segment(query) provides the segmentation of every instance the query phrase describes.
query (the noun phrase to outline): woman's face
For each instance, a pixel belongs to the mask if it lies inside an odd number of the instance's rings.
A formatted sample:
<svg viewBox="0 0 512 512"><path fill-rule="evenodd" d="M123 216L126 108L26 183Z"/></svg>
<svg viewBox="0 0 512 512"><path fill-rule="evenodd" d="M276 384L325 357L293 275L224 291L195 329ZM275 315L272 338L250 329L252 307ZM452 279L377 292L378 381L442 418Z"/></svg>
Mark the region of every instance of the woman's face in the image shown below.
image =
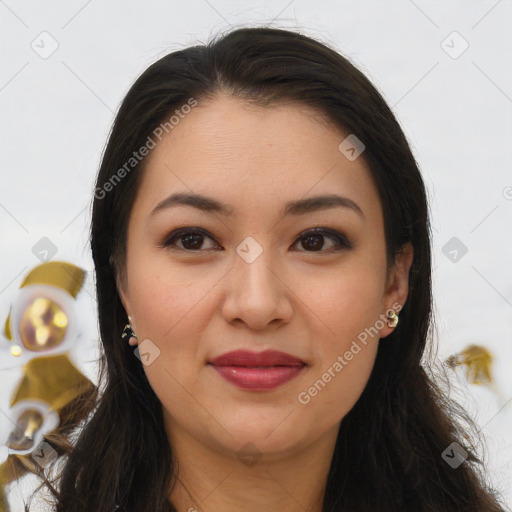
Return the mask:
<svg viewBox="0 0 512 512"><path fill-rule="evenodd" d="M127 241L126 282L120 285L123 302L134 327L148 380L162 403L169 433L185 432L203 445L233 456L251 442L256 452L269 456L293 452L338 429L339 422L355 404L367 382L374 363L379 340L393 331L383 320L388 309L399 310L406 300L412 250L407 250L386 282L384 225L379 197L362 156L354 159L355 152L338 149L346 135L319 122L317 113L303 105L291 104L268 108L252 107L242 100L221 96L208 102L200 102L153 148L130 216ZM214 358L237 349L258 353L273 349L293 356L302 362L295 366L266 361L266 368L252 368L251 360L225 361L225 367L209 364ZM168 199L175 194L183 194L181 202ZM342 196L348 200L312 198ZM315 227L325 230L324 234L310 233Z"/></svg>

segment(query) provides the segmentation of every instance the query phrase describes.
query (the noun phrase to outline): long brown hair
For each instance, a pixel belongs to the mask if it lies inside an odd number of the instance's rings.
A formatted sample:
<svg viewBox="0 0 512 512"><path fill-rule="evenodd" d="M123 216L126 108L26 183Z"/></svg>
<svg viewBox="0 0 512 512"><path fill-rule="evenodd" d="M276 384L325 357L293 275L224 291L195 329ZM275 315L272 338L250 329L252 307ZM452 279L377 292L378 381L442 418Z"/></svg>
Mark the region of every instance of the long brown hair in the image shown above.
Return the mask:
<svg viewBox="0 0 512 512"><path fill-rule="evenodd" d="M119 336L128 318L117 291L116 278L124 269L128 217L144 171L145 159L120 178L118 172L164 120L192 98L199 102L222 91L262 107L294 100L312 107L344 133L354 134L366 145L364 156L378 190L383 210L388 267L392 265L400 248L409 240L414 248L414 260L410 271L408 300L401 311L399 326L379 346L375 365L364 392L350 412L342 419L330 469L324 500L323 511L503 512L495 494L488 487L475 448L479 441L474 424L458 405L450 400L435 383L427 341L433 340L431 241L427 196L424 183L403 131L389 107L368 79L344 57L327 45L294 31L262 27L234 29L205 45L197 45L168 54L149 67L130 88L118 112L106 146L96 184L92 218L91 245L96 275L99 323L102 346L100 394L78 408L89 413L88 420L77 426L78 437L67 455L55 489L57 512L114 512L117 508L132 512L175 510L167 498L174 469L171 450L163 425L162 407L146 377L141 363ZM469 453L468 459L455 470L440 455L454 441Z"/></svg>

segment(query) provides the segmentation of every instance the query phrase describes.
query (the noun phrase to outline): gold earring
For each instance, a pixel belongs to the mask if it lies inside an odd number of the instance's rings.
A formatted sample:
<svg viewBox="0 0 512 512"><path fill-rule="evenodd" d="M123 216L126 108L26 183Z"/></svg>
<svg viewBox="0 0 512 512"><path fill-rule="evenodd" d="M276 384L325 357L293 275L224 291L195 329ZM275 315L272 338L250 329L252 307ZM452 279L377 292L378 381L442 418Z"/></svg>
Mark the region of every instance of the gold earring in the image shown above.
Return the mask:
<svg viewBox="0 0 512 512"><path fill-rule="evenodd" d="M394 311L393 310L389 310L387 313L388 322L387 323L388 327L393 328L394 328L397 326L398 322L398 317Z"/></svg>
<svg viewBox="0 0 512 512"><path fill-rule="evenodd" d="M137 344L137 337L134 332L132 327L129 323L125 325L125 326L122 333L121 338L124 342L127 338L128 340L130 345L133 346Z"/></svg>

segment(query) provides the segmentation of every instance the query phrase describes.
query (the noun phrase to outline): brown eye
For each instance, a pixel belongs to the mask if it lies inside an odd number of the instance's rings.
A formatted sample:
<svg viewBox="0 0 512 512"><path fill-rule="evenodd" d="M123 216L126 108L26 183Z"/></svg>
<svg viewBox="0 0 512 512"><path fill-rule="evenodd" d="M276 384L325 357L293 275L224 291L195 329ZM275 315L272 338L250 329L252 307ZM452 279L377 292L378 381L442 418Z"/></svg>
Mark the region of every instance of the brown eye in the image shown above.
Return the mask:
<svg viewBox="0 0 512 512"><path fill-rule="evenodd" d="M205 231L198 229L185 228L175 231L168 235L160 245L162 247L173 248L189 252L200 251L204 250L204 245L205 239L209 239L215 243L212 237L208 235ZM181 242L181 246L175 243L177 242Z"/></svg>
<svg viewBox="0 0 512 512"><path fill-rule="evenodd" d="M300 242L301 246L308 252L328 252L334 250L348 249L352 248L352 244L347 240L345 236L340 233L323 228L310 230L301 234L294 245ZM329 238L335 242L334 244L325 248L325 238Z"/></svg>

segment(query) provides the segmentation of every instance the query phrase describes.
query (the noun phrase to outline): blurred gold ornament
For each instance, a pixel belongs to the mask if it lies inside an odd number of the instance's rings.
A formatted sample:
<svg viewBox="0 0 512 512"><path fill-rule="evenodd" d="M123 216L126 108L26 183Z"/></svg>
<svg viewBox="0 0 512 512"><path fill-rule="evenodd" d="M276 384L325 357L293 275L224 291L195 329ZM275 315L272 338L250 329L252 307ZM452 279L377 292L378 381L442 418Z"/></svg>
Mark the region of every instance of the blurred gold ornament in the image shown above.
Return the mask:
<svg viewBox="0 0 512 512"><path fill-rule="evenodd" d="M96 387L73 363L65 353L57 356L36 357L30 360L23 368L23 376L15 390L10 403L11 407L21 401L33 399L41 400L60 416L63 409L76 398L90 394ZM5 487L15 480L20 478L28 472L39 474L40 469L31 454L21 455L11 452L7 458L0 466L0 512L9 511L5 491ZM29 448L42 424L43 418L40 412L31 407L20 414L7 444L12 450ZM51 435L51 431L42 438L46 440L46 435Z"/></svg>
<svg viewBox="0 0 512 512"><path fill-rule="evenodd" d="M37 351L49 349L58 345L62 340L65 334L68 321L67 316L58 304L51 300L45 297L38 297L27 306L22 316L19 328L22 341L26 348L32 351Z"/></svg>
<svg viewBox="0 0 512 512"><path fill-rule="evenodd" d="M58 431L59 422L65 424L86 418L75 418L76 412L66 407L76 399L80 400L97 392L97 388L73 363L66 353L58 354L58 349L74 341L79 330L76 324L76 315L67 300L57 300L63 295L73 301L84 284L85 272L79 267L63 261L51 261L34 267L20 284L20 293L27 292L32 285L47 287L48 291L19 302L24 309L16 310L13 305L4 325L4 336L12 342L7 353L21 361L29 353L38 353L37 357L28 358L23 366L23 375L10 400L11 411L17 405L20 411L12 417L13 427L6 444L12 451L34 450L40 436L50 444L63 437ZM0 464L0 512L10 511L5 489L7 485L29 472L40 474L41 468L29 452L24 454L10 453L5 461ZM48 417L51 413L58 415L58 426L48 431ZM35 402L43 402L49 413L37 408ZM13 311L18 315L15 323L11 325ZM61 291L56 294L55 288ZM56 445L55 450L61 450Z"/></svg>
<svg viewBox="0 0 512 512"><path fill-rule="evenodd" d="M493 356L489 350L485 347L477 345L470 345L462 351L449 357L446 362L453 370L458 366L465 366L466 376L469 383L480 385L490 384L494 381L491 372L491 368L493 360Z"/></svg>
<svg viewBox="0 0 512 512"><path fill-rule="evenodd" d="M51 261L37 266L29 272L22 282L20 288L35 284L45 284L57 287L65 291L71 296L75 298L82 286L85 278L85 273L81 268L69 263L60 261ZM11 323L10 313L5 322L4 331L5 337L12 341ZM38 335L39 339L45 339L55 336L55 332L48 332L42 329ZM55 329L61 328L65 318L60 314L55 317ZM34 310L33 314L37 317L36 312L38 307L44 311L45 307L48 308L48 304L43 303L37 304L33 301ZM30 350L37 350L37 346L41 347L41 343L37 344ZM33 334L31 342L37 337ZM60 309L58 305L54 303L56 307ZM54 311L55 315L59 311ZM55 342L54 337L51 342ZM63 316L65 314L61 309ZM45 299L51 302L51 300Z"/></svg>
<svg viewBox="0 0 512 512"><path fill-rule="evenodd" d="M20 416L17 420L16 429L12 431L7 442L8 447L15 450L23 450L34 447L34 440L35 434L41 427L43 423L43 415L35 409L29 409L22 412Z"/></svg>

